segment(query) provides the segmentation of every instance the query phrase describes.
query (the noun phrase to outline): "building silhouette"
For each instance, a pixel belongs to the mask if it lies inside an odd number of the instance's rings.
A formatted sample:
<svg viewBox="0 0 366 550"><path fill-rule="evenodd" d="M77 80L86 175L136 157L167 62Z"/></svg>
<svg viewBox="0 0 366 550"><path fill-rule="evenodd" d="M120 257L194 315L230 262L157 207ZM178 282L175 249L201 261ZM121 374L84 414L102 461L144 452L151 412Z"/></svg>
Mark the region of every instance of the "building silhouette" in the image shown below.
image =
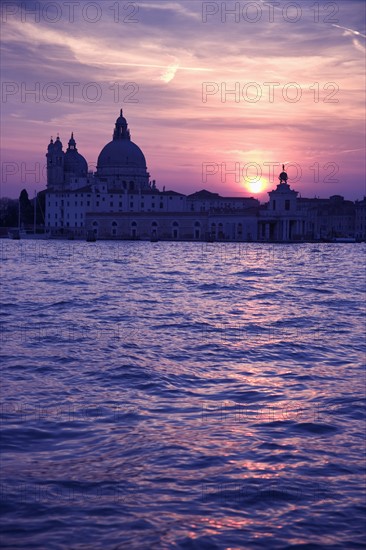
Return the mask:
<svg viewBox="0 0 366 550"><path fill-rule="evenodd" d="M98 239L144 239L253 242L297 242L305 240L324 240L340 238L350 238L365 239L366 225L366 199L355 204L336 195L327 199L313 199L299 198L298 193L289 186L284 166L276 189L269 192L269 202L263 206L253 197L225 197L204 189L192 194L187 195L171 190L158 190L155 180L150 179L144 154L132 140L127 121L121 110L116 122L111 141L104 146L99 155L95 174L89 171L85 158L79 153L72 133L65 153L60 138L51 139L46 155L47 159L46 225L51 234L58 236L83 238L91 234Z"/></svg>

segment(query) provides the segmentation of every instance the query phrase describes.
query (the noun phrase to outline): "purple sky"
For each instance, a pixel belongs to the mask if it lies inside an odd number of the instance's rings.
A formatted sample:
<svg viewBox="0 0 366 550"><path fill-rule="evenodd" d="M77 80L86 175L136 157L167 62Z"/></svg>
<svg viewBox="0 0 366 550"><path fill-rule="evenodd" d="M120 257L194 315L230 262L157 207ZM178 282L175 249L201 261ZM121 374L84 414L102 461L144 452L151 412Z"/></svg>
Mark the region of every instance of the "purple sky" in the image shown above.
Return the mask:
<svg viewBox="0 0 366 550"><path fill-rule="evenodd" d="M336 2L319 2L300 0L296 2L236 1L202 2L195 0L146 0L141 2L91 1L72 2L2 2L2 183L1 196L17 197L24 186L30 194L45 188L45 154L50 137L59 134L65 148L73 130L79 152L87 159L90 168L95 168L99 152L111 138L115 121L122 106L130 127L132 139L144 152L152 179L156 179L158 187L189 193L204 188L230 196L256 196L263 201L278 181L279 163L287 163L291 186L305 197L342 195L349 199L361 199L365 194L365 112L364 99L365 77L365 4L364 0L343 0Z"/></svg>

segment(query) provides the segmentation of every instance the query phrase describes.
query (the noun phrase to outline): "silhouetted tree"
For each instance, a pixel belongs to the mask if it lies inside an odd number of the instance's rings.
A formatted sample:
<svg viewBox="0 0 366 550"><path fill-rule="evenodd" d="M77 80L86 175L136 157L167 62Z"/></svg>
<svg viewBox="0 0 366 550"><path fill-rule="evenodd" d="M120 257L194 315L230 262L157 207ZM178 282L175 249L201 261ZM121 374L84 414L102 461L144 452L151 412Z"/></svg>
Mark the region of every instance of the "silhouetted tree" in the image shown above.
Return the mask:
<svg viewBox="0 0 366 550"><path fill-rule="evenodd" d="M0 227L17 227L18 223L18 200L5 197L0 198Z"/></svg>
<svg viewBox="0 0 366 550"><path fill-rule="evenodd" d="M20 217L21 221L21 225L28 225L33 223L33 216L34 216L32 204L28 196L28 192L24 188L20 194L19 199Z"/></svg>

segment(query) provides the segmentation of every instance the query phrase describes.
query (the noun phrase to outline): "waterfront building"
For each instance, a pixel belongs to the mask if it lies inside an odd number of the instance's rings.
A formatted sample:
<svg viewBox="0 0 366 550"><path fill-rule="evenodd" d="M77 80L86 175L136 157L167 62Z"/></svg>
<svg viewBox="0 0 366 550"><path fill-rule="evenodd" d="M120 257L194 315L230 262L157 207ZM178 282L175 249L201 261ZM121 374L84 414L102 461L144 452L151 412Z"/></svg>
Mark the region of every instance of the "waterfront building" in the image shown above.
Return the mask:
<svg viewBox="0 0 366 550"><path fill-rule="evenodd" d="M276 189L269 192L270 199L267 208L261 210L258 222L259 228L259 236L258 240L265 241L289 242L302 240L304 234L305 224L305 220L303 214L297 210L297 198L298 192L291 189L287 182L288 176L283 165L283 170L279 177L280 181Z"/></svg>
<svg viewBox="0 0 366 550"><path fill-rule="evenodd" d="M366 241L366 195L363 200L355 202L355 239L362 241Z"/></svg>
<svg viewBox="0 0 366 550"><path fill-rule="evenodd" d="M99 154L95 173L89 171L86 159L79 153L72 133L65 153L59 136L48 145L47 154L46 226L48 231L55 236L85 238L88 234L100 239L144 239L253 242L300 242L304 240L324 240L340 237L365 239L366 225L365 209L366 199L355 204L336 195L327 199L306 199L298 197L298 192L290 188L284 166L276 189L269 192L269 202L263 206L254 197L225 197L204 189L188 195L172 190L159 190L155 180L151 180L144 153L132 140L127 121L121 109L120 114L116 121L111 141L104 146Z"/></svg>

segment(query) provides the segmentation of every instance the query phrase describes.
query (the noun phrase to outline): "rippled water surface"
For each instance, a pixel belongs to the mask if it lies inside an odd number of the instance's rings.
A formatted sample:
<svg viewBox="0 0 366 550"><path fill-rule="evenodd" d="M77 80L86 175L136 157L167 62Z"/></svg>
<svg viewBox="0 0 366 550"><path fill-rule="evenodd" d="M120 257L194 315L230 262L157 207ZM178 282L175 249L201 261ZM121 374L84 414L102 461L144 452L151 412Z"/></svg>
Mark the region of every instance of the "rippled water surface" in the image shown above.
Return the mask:
<svg viewBox="0 0 366 550"><path fill-rule="evenodd" d="M365 281L364 244L279 245L204 243L2 241L2 442L1 495L3 548L92 549L314 549L365 548L365 476L365 406L364 339Z"/></svg>

